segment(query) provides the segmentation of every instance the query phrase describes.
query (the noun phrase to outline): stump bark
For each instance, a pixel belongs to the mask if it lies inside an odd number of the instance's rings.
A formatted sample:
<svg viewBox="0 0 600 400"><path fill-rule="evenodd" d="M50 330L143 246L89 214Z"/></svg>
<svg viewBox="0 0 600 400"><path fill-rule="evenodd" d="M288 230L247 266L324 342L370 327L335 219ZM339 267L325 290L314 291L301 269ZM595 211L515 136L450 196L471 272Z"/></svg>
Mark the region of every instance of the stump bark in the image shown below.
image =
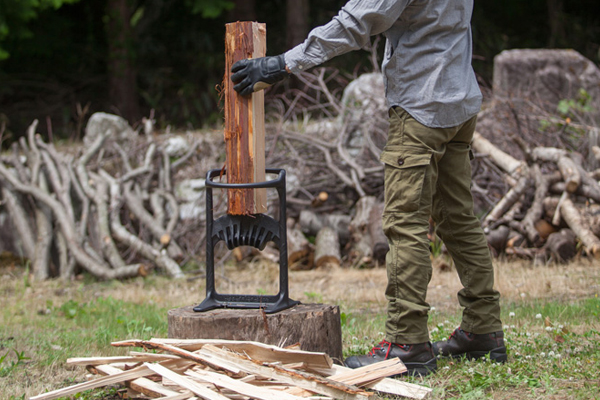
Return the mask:
<svg viewBox="0 0 600 400"><path fill-rule="evenodd" d="M340 314L339 307L321 304L301 304L274 314L265 314L261 310L231 309L221 309L198 313L193 311L192 305L168 311L168 338L187 339L214 339L255 341L284 347L299 343L302 350L327 353L336 363L341 364L343 359Z"/></svg>

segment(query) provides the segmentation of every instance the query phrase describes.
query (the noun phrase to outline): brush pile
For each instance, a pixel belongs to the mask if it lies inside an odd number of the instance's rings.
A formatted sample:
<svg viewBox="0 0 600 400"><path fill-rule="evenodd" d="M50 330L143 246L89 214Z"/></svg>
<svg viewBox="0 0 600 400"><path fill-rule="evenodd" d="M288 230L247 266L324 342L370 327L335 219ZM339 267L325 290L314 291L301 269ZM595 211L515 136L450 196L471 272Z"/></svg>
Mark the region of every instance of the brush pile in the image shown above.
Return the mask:
<svg viewBox="0 0 600 400"><path fill-rule="evenodd" d="M86 366L89 371L102 377L69 387L34 396L29 400L49 400L76 394L86 390L122 383L126 386L127 398L157 398L173 400L196 399L223 400L232 399L286 400L311 398L326 399L378 399L377 392L417 399L428 398L431 389L385 377L403 373L407 369L399 359L393 359L354 370L332 364L331 358L324 353L307 352L293 348L283 348L253 342L206 340L152 339L148 341L134 340L111 343L118 347L140 347L154 352L130 352L130 356L68 359L67 364Z"/></svg>
<svg viewBox="0 0 600 400"><path fill-rule="evenodd" d="M600 257L600 186L598 182L598 171L587 171L584 167L585 163L581 154L551 147L524 148L527 161L519 161L496 147L480 135L476 135L473 145L475 151L487 156L502 173L501 179L509 184L510 189L495 205L483 220L483 226L486 231L491 248L498 254L510 254L543 262L551 260L562 262L572 259L581 248L586 255L596 258ZM600 155L600 148L593 146L593 152Z"/></svg>

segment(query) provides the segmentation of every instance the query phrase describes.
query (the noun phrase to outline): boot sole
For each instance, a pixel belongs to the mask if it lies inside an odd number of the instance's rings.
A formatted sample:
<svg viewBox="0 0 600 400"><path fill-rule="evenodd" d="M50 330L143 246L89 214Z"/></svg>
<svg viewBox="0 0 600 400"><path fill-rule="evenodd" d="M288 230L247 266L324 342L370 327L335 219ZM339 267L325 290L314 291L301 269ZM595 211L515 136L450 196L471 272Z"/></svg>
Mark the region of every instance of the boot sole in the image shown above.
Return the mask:
<svg viewBox="0 0 600 400"><path fill-rule="evenodd" d="M459 354L455 354L441 357L449 357L455 359L465 357L469 360L477 360L485 357L495 362L501 363L505 363L507 360L507 356L506 347L502 346L488 351L475 351L467 352Z"/></svg>

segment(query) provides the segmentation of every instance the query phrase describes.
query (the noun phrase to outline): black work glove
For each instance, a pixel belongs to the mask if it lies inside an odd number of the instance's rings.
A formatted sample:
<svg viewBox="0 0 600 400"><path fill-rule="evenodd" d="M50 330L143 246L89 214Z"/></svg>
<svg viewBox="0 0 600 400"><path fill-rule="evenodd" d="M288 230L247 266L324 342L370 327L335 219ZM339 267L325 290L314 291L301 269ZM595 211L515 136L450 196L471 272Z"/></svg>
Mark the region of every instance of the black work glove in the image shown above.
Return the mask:
<svg viewBox="0 0 600 400"><path fill-rule="evenodd" d="M237 92L243 96L248 96L257 91L262 90L290 76L286 69L284 54L277 56L241 60L235 63L231 69L231 80L235 83L234 88Z"/></svg>

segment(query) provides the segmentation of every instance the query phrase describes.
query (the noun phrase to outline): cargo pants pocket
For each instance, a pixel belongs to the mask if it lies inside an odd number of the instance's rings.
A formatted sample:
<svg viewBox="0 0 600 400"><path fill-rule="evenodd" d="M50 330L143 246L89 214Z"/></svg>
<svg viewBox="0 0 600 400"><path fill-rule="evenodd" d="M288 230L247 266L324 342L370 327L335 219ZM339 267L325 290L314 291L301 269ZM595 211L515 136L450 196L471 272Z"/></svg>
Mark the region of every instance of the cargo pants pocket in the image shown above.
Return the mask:
<svg viewBox="0 0 600 400"><path fill-rule="evenodd" d="M386 146L380 158L385 165L385 213L406 212L413 212L419 209L427 168L431 162L433 151L429 149L425 148L406 146Z"/></svg>

